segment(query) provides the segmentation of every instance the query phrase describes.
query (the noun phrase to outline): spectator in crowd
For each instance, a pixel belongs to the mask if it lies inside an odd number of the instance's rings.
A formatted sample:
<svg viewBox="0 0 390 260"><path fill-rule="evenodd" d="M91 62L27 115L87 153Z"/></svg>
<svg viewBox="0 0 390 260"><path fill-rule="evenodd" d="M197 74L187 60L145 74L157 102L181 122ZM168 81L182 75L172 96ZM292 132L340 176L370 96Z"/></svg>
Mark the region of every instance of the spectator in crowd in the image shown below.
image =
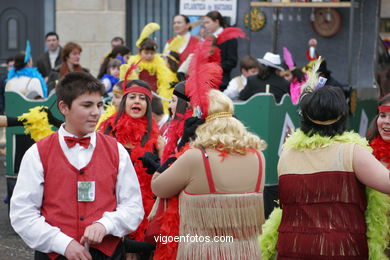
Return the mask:
<svg viewBox="0 0 390 260"><path fill-rule="evenodd" d="M263 59L259 59L259 62L264 66L261 66L258 75L256 75L249 77L246 85L239 95L239 100L246 100L255 94L260 93L272 93L274 96L276 102L279 103L283 95L290 93L290 86L289 82L284 79L277 74L277 71L281 71L285 70L281 66L281 60L279 55L268 52L264 55Z"/></svg>
<svg viewBox="0 0 390 260"><path fill-rule="evenodd" d="M14 58L14 66L8 71L6 83L5 91L11 91L19 93L30 99L39 99L47 97L47 89L46 84L42 76L37 69L32 67L32 59L30 56L30 51L26 51L25 53L18 53Z"/></svg>
<svg viewBox="0 0 390 260"><path fill-rule="evenodd" d="M197 37L192 36L190 32L192 28L191 27L190 19L185 15L180 14L173 17L173 29L176 36L168 41L164 48L164 51L170 47L168 46L177 36L181 36L183 38L183 42L180 48L176 51L180 54L179 61L179 66L186 60L189 55L189 54L193 53L199 40Z"/></svg>
<svg viewBox="0 0 390 260"><path fill-rule="evenodd" d="M259 64L258 60L250 56L244 56L240 61L240 67L241 75L234 78L230 81L228 86L227 89L225 89L223 93L229 97L233 100L239 99L238 98L239 94L242 89L246 86L248 77L251 76L255 75L259 73Z"/></svg>
<svg viewBox="0 0 390 260"><path fill-rule="evenodd" d="M51 70L55 68L61 64L61 54L62 48L59 43L59 37L57 33L54 32L50 32L45 35L47 51L43 54L37 59L37 67L39 72L41 73L47 83L48 78L50 74Z"/></svg>
<svg viewBox="0 0 390 260"><path fill-rule="evenodd" d="M7 76L5 76L0 78L0 114L3 115L5 111L5 99L4 95L6 83ZM6 59L7 69L7 74L9 70L13 68L14 63L14 59L13 57L9 57Z"/></svg>
<svg viewBox="0 0 390 260"><path fill-rule="evenodd" d="M108 64L106 72L100 79L103 84L104 85L106 90L106 94L107 94L111 95L114 86L119 80L120 70L120 66L122 65L121 61L120 61L116 59L112 59Z"/></svg>
<svg viewBox="0 0 390 260"><path fill-rule="evenodd" d="M104 55L101 60L101 63L105 62L104 61L114 49L115 47L119 46L123 46L125 43L124 39L122 37L118 36L117 36L113 38L110 43L111 45L111 50L107 51Z"/></svg>
<svg viewBox="0 0 390 260"><path fill-rule="evenodd" d="M220 90L223 91L226 89L231 78L230 77L231 72L236 66L238 59L237 48L238 44L237 39L231 38L226 40L218 41L218 38L223 39L224 31L227 25L221 14L217 11L212 11L208 13L203 18L204 26L207 32L208 33L213 35L217 40L217 44L221 52L221 66L223 70L223 76L222 83L220 86Z"/></svg>
<svg viewBox="0 0 390 260"><path fill-rule="evenodd" d="M107 73L107 69L108 63L114 59L116 59L118 60L123 64L127 63L128 60L130 55L130 50L128 47L121 45L117 46L115 46L112 50L107 56L104 60L99 69L99 72L97 78L100 79L104 76L103 75Z"/></svg>
<svg viewBox="0 0 390 260"><path fill-rule="evenodd" d="M82 50L81 46L74 42L68 42L63 48L61 57L62 61L61 65L57 66L50 74L48 81L49 93L54 90L58 80L60 80L65 77L69 73L74 71L81 72L89 72L89 69L83 68L80 64L80 57Z"/></svg>

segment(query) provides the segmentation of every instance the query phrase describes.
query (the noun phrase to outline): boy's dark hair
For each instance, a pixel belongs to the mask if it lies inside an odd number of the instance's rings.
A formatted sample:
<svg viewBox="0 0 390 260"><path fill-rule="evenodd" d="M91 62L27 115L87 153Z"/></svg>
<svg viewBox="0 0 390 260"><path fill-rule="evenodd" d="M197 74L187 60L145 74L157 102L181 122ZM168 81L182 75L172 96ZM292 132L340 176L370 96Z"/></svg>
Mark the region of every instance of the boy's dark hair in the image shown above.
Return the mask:
<svg viewBox="0 0 390 260"><path fill-rule="evenodd" d="M111 40L111 42L116 41L121 41L122 46L124 43L124 39L121 37L117 36L115 37Z"/></svg>
<svg viewBox="0 0 390 260"><path fill-rule="evenodd" d="M85 93L93 93L97 92L103 96L105 92L105 89L103 84L90 74L85 72L70 72L57 84L55 89L57 98L57 104L62 101L70 108L74 100L81 95Z"/></svg>
<svg viewBox="0 0 390 260"><path fill-rule="evenodd" d="M348 113L348 108L343 91L337 87L325 86L306 95L301 98L299 106L301 111L301 129L306 135L311 136L317 133L321 136L325 136L332 137L343 133L346 129L346 124L345 124ZM335 120L335 119L339 118L335 123L328 125L322 125L314 123L309 119L321 121Z"/></svg>
<svg viewBox="0 0 390 260"><path fill-rule="evenodd" d="M160 98L154 96L152 99L151 105L152 107L152 112L156 114L157 115L163 115L164 112L162 102Z"/></svg>
<svg viewBox="0 0 390 260"><path fill-rule="evenodd" d="M19 52L21 53L16 54L14 58L13 57L14 62L14 66L13 66L15 70L16 71L17 71L25 67L27 63L24 62L25 57L25 53L23 52Z"/></svg>
<svg viewBox="0 0 390 260"><path fill-rule="evenodd" d="M55 32L48 32L45 36L46 41L48 37L51 36L55 36L58 41L59 39L59 37L57 33Z"/></svg>
<svg viewBox="0 0 390 260"><path fill-rule="evenodd" d="M144 50L157 51L157 44L153 39L149 38L145 38L141 43L139 48L139 52L140 51Z"/></svg>
<svg viewBox="0 0 390 260"><path fill-rule="evenodd" d="M379 136L379 132L377 122L379 115L379 111L377 111L377 114L371 122L367 131L366 138L369 142L370 142L378 136ZM380 99L378 103L378 107L385 104L390 102L390 94L388 94Z"/></svg>
<svg viewBox="0 0 390 260"><path fill-rule="evenodd" d="M244 56L241 60L240 58L240 72L243 69L248 70L254 68L259 68L259 63L257 59L251 56L247 55L248 56Z"/></svg>

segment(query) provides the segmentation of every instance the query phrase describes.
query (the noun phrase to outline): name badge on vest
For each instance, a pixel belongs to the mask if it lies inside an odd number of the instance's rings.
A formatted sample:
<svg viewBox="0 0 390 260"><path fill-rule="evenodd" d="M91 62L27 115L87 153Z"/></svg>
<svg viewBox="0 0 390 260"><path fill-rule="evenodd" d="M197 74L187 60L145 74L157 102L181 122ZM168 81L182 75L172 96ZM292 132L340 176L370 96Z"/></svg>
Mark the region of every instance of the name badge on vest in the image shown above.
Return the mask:
<svg viewBox="0 0 390 260"><path fill-rule="evenodd" d="M77 186L78 184L78 201L81 202L91 202L95 200L95 181L78 181Z"/></svg>

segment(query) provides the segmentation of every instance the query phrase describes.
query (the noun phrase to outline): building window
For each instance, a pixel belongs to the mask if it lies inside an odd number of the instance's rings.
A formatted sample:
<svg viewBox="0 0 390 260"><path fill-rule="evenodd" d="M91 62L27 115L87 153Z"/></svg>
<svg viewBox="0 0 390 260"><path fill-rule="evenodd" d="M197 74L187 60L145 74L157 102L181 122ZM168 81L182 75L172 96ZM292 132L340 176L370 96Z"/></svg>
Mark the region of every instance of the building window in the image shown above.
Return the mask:
<svg viewBox="0 0 390 260"><path fill-rule="evenodd" d="M8 33L8 49L18 49L18 23L16 19L14 18L12 18L8 20L8 27L7 25Z"/></svg>

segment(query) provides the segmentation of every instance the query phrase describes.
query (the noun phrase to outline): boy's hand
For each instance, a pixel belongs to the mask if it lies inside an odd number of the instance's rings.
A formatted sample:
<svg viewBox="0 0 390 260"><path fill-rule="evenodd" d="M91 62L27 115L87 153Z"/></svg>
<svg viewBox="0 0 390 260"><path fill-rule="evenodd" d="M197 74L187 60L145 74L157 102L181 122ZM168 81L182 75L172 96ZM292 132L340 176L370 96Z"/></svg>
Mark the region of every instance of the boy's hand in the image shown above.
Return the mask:
<svg viewBox="0 0 390 260"><path fill-rule="evenodd" d="M92 256L91 255L86 248L85 248L75 240L72 240L67 247L65 251L65 257L69 260L92 260Z"/></svg>
<svg viewBox="0 0 390 260"><path fill-rule="evenodd" d="M107 232L104 226L100 223L96 222L86 228L84 234L81 239L80 242L82 245L86 242L89 244L96 244L101 243L104 237L107 233Z"/></svg>

